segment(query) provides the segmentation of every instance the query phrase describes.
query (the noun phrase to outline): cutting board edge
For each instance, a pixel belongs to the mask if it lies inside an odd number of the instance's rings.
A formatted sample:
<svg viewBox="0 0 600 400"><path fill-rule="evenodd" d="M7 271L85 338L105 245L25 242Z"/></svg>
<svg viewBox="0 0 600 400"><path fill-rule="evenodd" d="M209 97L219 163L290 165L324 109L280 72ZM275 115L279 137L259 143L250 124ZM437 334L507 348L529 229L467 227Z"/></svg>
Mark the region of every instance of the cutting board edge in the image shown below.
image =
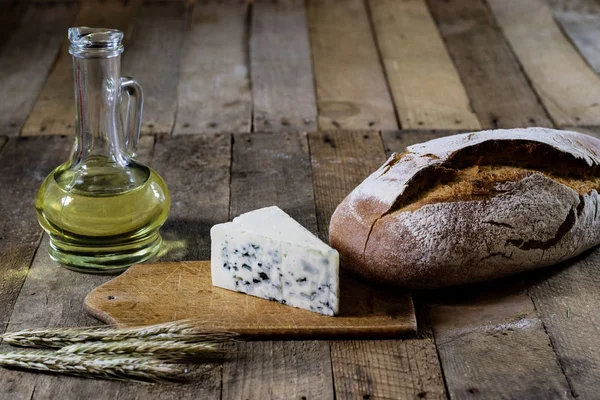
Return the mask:
<svg viewBox="0 0 600 400"><path fill-rule="evenodd" d="M354 328L354 330L337 331L333 328L322 331L304 332L300 331L294 332L281 332L267 333L260 331L255 333L251 330L239 329L231 329L232 332L239 333L246 340L255 340L259 341L264 340L370 340L393 339L400 339L413 337L416 332L416 326L399 326L394 329L390 329L390 327L366 328L362 330ZM132 325L118 323L112 318L103 319L104 315L90 314L95 318L117 328L126 328L134 326Z"/></svg>
<svg viewBox="0 0 600 400"><path fill-rule="evenodd" d="M319 329L317 327L317 332L287 331L269 334L262 331L253 335L254 340L264 340L285 339L290 340L313 339L388 339L409 337L415 335L417 331L417 322L413 297L409 295L408 305L410 309L409 318L407 318L400 324L395 326L391 325L379 326L368 326L360 328L354 326L351 331L344 330L344 327L338 327L332 326ZM98 306L101 302L102 292L106 287L111 287L114 280L130 275L137 275L134 271L134 266L141 266L145 264L136 264L118 276L111 280L100 285L87 294L84 299L83 306L84 310L93 317L109 325L117 328L134 326L115 318ZM196 261L192 262L165 262L162 264L172 264L205 263L210 261ZM243 328L231 330L242 332L248 332L252 329Z"/></svg>
<svg viewBox="0 0 600 400"><path fill-rule="evenodd" d="M263 340L269 338L273 339L278 338L283 338L295 340L300 339L322 338L327 339L338 338L372 338L392 338L405 337L413 335L417 332L417 324L416 317L413 313L411 320L407 325L394 327L390 326L368 327L361 328L353 327L354 331L342 333L336 332L336 330L343 330L343 328L331 327L327 327L312 334L304 334L301 332L290 332L268 335L263 332L259 334L248 334L251 336L259 336ZM86 296L84 303L84 309L93 317L111 326L121 328L133 326L118 321L107 313L93 306L92 295L97 293L93 291Z"/></svg>
<svg viewBox="0 0 600 400"><path fill-rule="evenodd" d="M108 314L102 310L92 305L93 299L97 294L97 290L106 284L102 284L87 294L84 299L83 306L84 310L93 317L111 326L118 327L118 324L116 320Z"/></svg>

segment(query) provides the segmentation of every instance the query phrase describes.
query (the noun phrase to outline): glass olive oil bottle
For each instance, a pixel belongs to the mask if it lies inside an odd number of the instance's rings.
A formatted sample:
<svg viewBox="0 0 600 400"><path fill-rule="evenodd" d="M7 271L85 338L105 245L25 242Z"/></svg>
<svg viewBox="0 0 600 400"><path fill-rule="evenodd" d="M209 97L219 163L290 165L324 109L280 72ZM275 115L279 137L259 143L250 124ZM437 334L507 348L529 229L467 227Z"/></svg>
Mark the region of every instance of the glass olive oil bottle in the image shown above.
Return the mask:
<svg viewBox="0 0 600 400"><path fill-rule="evenodd" d="M122 270L133 264L147 260L157 253L161 244L159 229L166 220L170 206L170 196L164 181L154 170L135 159L143 104L143 95L140 85L132 79L120 77L120 56L123 51L121 31L107 29L71 28L69 32L70 52L73 56L77 118L75 143L71 159L58 167L45 179L37 195L36 208L39 222L50 237L49 256L66 267L80 271L102 273ZM120 113L122 93L129 98L126 122L126 136Z"/></svg>

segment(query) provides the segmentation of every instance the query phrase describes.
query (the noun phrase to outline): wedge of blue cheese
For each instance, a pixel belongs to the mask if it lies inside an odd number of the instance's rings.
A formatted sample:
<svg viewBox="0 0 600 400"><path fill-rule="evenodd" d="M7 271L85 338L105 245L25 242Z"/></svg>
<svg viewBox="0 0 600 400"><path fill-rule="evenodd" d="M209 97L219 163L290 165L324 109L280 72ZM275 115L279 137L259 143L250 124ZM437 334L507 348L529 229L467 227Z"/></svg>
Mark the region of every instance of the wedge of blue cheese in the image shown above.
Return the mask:
<svg viewBox="0 0 600 400"><path fill-rule="evenodd" d="M231 222L216 225L211 228L211 272L213 285L223 288L267 299L330 316L338 313L339 293L339 259L338 252L327 245L279 208L274 206L242 214Z"/></svg>

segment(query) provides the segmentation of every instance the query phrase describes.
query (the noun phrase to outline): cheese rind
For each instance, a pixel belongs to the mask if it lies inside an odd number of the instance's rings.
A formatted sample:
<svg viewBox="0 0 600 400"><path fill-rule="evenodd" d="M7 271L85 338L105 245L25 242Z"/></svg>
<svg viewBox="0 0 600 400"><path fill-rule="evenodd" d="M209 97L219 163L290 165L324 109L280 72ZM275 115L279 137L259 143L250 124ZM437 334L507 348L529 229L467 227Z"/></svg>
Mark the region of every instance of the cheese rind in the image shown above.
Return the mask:
<svg viewBox="0 0 600 400"><path fill-rule="evenodd" d="M269 207L241 215L230 222L213 226L211 230L212 251L211 258L211 269L213 285L327 315L335 315L338 311L339 285L339 257L337 251L328 246L277 207Z"/></svg>

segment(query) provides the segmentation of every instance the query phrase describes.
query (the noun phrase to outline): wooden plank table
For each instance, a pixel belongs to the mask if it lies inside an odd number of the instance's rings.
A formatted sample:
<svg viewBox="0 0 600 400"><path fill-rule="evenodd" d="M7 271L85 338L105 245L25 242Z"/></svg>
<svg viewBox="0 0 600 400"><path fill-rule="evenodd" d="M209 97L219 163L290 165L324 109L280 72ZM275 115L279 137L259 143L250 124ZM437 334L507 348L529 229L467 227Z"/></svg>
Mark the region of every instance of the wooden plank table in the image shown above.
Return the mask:
<svg viewBox="0 0 600 400"><path fill-rule="evenodd" d="M34 327L77 326L99 324L81 309L84 295L111 277L80 274L56 266L44 250L49 241L38 226L33 205L35 193L47 173L69 156L74 123L70 57L65 46L66 28L72 24L107 24L127 31L122 71L140 80L147 98L139 156L162 175L172 191L172 211L162 231L165 242L161 260L197 260L210 258L209 227L252 209L277 204L326 241L329 219L338 202L394 151L401 151L408 145L469 129L530 126L567 127L600 137L599 0L362 0L196 1L20 2L7 0L0 5L0 322L0 333ZM599 248L558 266L477 286L414 293L419 327L417 337L399 340L323 341L266 341L231 344L227 360L210 368L196 366L191 384L145 385L0 370L0 398L13 399L390 399L498 398L509 399L598 398L600 391L600 254Z"/></svg>

